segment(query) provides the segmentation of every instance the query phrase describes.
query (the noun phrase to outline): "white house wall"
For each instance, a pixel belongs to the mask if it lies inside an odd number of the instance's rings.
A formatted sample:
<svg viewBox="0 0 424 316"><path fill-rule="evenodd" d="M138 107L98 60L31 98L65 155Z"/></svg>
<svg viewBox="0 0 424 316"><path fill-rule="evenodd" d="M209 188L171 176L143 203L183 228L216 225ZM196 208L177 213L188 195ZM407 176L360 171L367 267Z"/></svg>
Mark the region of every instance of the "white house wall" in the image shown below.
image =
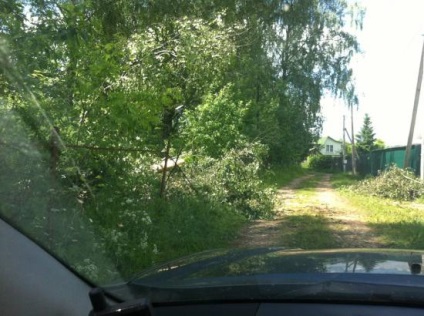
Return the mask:
<svg viewBox="0 0 424 316"><path fill-rule="evenodd" d="M321 147L320 152L324 155L328 155L337 156L341 154L342 152L342 144L338 142L336 142L332 140L327 138L323 145ZM330 147L328 152L327 150L327 145L330 146L332 146L332 153Z"/></svg>

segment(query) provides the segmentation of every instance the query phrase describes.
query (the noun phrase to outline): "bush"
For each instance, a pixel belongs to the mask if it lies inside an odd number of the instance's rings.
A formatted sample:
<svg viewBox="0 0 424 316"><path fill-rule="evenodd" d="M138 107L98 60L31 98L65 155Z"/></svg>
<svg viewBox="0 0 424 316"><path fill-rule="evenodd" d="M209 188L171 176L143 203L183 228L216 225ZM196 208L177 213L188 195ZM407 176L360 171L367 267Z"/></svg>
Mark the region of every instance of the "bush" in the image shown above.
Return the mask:
<svg viewBox="0 0 424 316"><path fill-rule="evenodd" d="M320 155L315 155L308 157L308 167L311 169L319 171L325 171L332 170L336 169L341 162L339 157L326 156L324 155L318 154Z"/></svg>
<svg viewBox="0 0 424 316"><path fill-rule="evenodd" d="M401 169L394 165L392 165L387 170L380 172L377 177L365 179L356 185L349 187L355 192L363 194L398 200L408 201L413 200L421 196L424 192L424 186L422 181L410 170Z"/></svg>

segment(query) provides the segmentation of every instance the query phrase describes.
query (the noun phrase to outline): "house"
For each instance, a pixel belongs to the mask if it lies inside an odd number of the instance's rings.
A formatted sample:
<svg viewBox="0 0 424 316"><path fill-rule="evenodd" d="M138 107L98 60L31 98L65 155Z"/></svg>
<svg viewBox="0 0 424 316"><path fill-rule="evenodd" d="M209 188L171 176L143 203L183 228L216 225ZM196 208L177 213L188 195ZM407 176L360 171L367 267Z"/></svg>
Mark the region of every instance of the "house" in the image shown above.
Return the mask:
<svg viewBox="0 0 424 316"><path fill-rule="evenodd" d="M340 141L335 140L327 135L327 137L320 138L318 142L319 148L320 153L324 155L333 156L340 156L342 153L342 142Z"/></svg>

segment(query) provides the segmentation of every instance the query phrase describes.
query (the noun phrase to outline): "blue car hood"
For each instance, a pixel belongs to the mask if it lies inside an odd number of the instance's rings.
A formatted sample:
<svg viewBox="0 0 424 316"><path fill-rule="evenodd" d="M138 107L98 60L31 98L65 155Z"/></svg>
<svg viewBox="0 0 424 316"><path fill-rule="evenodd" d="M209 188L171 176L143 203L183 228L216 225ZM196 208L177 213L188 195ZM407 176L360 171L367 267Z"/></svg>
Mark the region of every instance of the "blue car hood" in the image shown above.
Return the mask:
<svg viewBox="0 0 424 316"><path fill-rule="evenodd" d="M250 249L215 250L203 252L156 266L142 272L123 286L110 287L108 291L126 299L148 296L159 301L180 301L190 299L199 300L206 299L262 299L292 297L304 297L305 292L300 292L301 296L293 296L294 291L304 291L306 287L315 298L317 293L322 297L331 297L334 293L338 299L344 293L350 297L366 295L366 285L369 293L375 293L376 289L384 289L383 293L391 293L398 292L399 287L411 289L423 291L418 295L424 294L424 278L420 277L424 252L415 250L361 249L347 249L308 251L297 249L271 248L256 248Z"/></svg>

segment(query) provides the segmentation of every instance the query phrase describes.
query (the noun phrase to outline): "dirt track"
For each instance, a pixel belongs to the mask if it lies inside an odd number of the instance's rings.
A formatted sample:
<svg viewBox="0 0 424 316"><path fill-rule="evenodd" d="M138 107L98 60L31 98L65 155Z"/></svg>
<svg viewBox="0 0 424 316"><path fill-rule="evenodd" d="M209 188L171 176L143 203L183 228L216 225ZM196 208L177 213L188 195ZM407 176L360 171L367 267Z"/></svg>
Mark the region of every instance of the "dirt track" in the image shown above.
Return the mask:
<svg viewBox="0 0 424 316"><path fill-rule="evenodd" d="M351 206L347 200L343 198L331 187L330 178L331 174L319 175L314 174L301 177L296 179L286 187L281 188L278 192L277 211L275 219L271 220L258 220L250 223L241 231L240 236L234 246L243 247L287 246L285 243L285 235L296 233L299 228L292 224L287 223L290 216L295 216L307 214L310 216L318 216L324 219L328 226L329 238L333 238L334 244L338 247L349 248L375 248L383 246L373 234L368 226L366 226L358 210ZM300 187L306 182L313 180L316 182L309 188L307 193Z"/></svg>

